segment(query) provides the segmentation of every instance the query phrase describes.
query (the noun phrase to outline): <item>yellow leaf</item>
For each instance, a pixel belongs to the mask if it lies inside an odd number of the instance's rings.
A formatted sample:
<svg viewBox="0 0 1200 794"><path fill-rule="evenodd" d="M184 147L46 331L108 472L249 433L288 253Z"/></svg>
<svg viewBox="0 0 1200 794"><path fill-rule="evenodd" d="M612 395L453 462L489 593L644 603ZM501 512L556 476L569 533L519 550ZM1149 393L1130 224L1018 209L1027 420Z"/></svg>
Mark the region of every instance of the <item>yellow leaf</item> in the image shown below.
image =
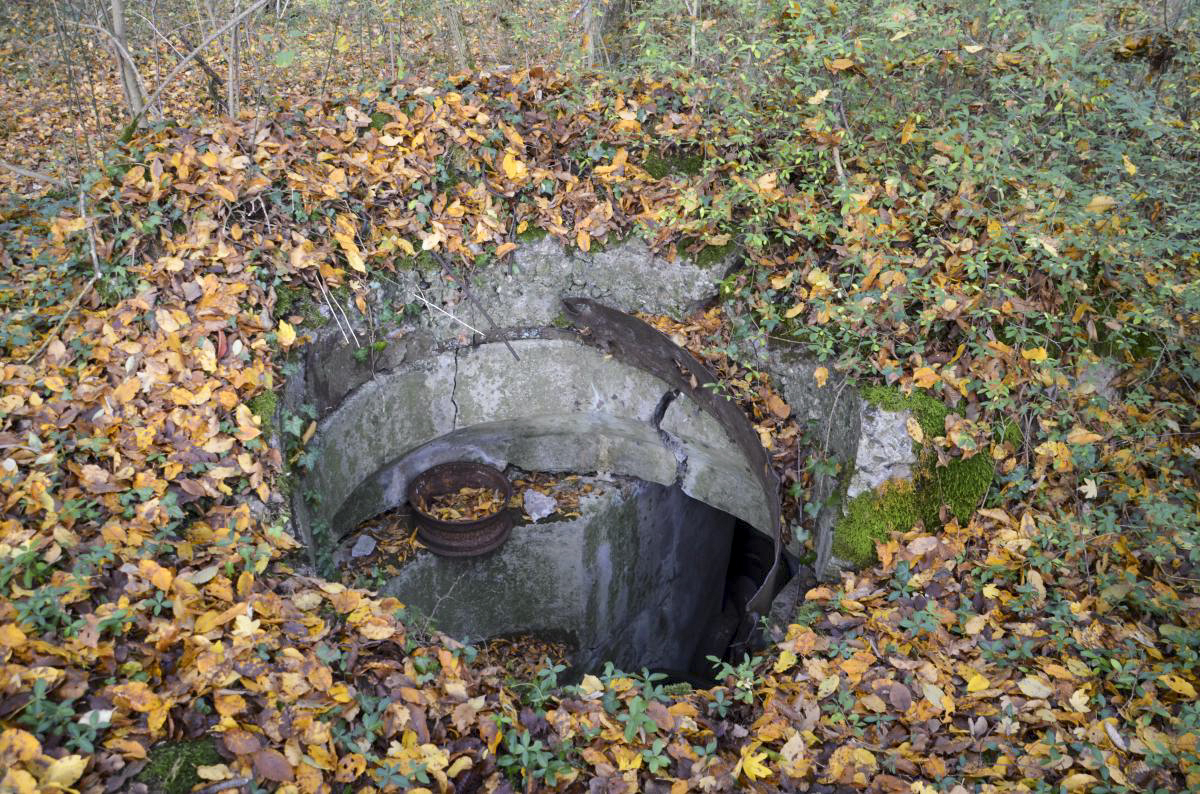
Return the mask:
<svg viewBox="0 0 1200 794"><path fill-rule="evenodd" d="M497 247L495 254L497 259L502 258L516 249L517 245L512 242L505 242Z"/></svg>
<svg viewBox="0 0 1200 794"><path fill-rule="evenodd" d="M1197 692L1193 685L1176 674L1165 674L1158 677L1158 681L1162 683L1174 692L1190 699L1195 699L1197 696Z"/></svg>
<svg viewBox="0 0 1200 794"><path fill-rule="evenodd" d="M963 50L970 54L975 54L983 49L983 45L963 45Z"/></svg>
<svg viewBox="0 0 1200 794"><path fill-rule="evenodd" d="M406 239L402 237L398 237L395 241L396 246L402 249L408 257L412 257L416 255L416 251L412 244Z"/></svg>
<svg viewBox="0 0 1200 794"><path fill-rule="evenodd" d="M973 673L967 683L967 692L972 693L982 691L990 687L990 683L986 677L978 673Z"/></svg>
<svg viewBox="0 0 1200 794"><path fill-rule="evenodd" d="M352 235L344 233L335 233L334 236L345 254L348 262L352 269L361 273L366 273L366 268L362 255Z"/></svg>
<svg viewBox="0 0 1200 794"><path fill-rule="evenodd" d="M590 251L590 246L591 240L590 236L586 230L580 229L577 230L576 243L578 248L585 252Z"/></svg>
<svg viewBox="0 0 1200 794"><path fill-rule="evenodd" d="M502 166L505 174L510 180L517 181L521 181L527 176L528 170L524 163L511 152L506 152L502 162Z"/></svg>
<svg viewBox="0 0 1200 794"><path fill-rule="evenodd" d="M1075 426L1068 434L1067 439L1068 443L1075 444L1086 444L1102 440L1102 436L1093 432L1087 430L1080 426Z"/></svg>
<svg viewBox="0 0 1200 794"><path fill-rule="evenodd" d="M805 307L804 303L799 303L787 310L784 315L786 319L792 319L802 313Z"/></svg>
<svg viewBox="0 0 1200 794"><path fill-rule="evenodd" d="M1098 778L1090 774L1084 773L1074 773L1063 779L1060 784L1067 792L1085 791L1098 781Z"/></svg>
<svg viewBox="0 0 1200 794"><path fill-rule="evenodd" d="M0 645L9 648L17 648L25 644L27 636L17 625L10 623L0 625Z"/></svg>
<svg viewBox="0 0 1200 794"><path fill-rule="evenodd" d="M928 366L923 366L914 371L913 376L914 384L921 388L929 389L937 383L940 379L938 373Z"/></svg>
<svg viewBox="0 0 1200 794"><path fill-rule="evenodd" d="M795 653L789 650L783 650L780 654L778 659L775 664L773 669L775 673L782 673L794 666L797 661L797 657Z"/></svg>
<svg viewBox="0 0 1200 794"><path fill-rule="evenodd" d="M1054 691L1050 685L1039 679L1031 676L1024 678L1018 682L1018 687L1022 693L1031 698L1045 699L1053 695Z"/></svg>
<svg viewBox="0 0 1200 794"><path fill-rule="evenodd" d="M617 762L619 771L637 770L641 767L643 759L641 754L634 749L620 745L616 745L611 749Z"/></svg>
<svg viewBox="0 0 1200 794"><path fill-rule="evenodd" d="M915 131L915 117L910 116L906 121L901 131L900 138L900 144L907 144L911 139Z"/></svg>
<svg viewBox="0 0 1200 794"><path fill-rule="evenodd" d="M906 430L910 437L918 444L924 443L924 432L918 421L911 416L906 419Z"/></svg>
<svg viewBox="0 0 1200 794"><path fill-rule="evenodd" d="M1048 357L1048 353L1044 347L1038 347L1029 349L1022 349L1021 354L1022 358L1033 363L1040 363L1046 361Z"/></svg>
<svg viewBox="0 0 1200 794"><path fill-rule="evenodd" d="M53 761L46 770L41 780L43 787L53 787L63 789L70 787L81 777L88 763L87 759L81 755L69 755Z"/></svg>
<svg viewBox="0 0 1200 794"><path fill-rule="evenodd" d="M828 696L838 689L840 682L840 675L834 674L822 680L818 687L817 694L817 700L822 699Z"/></svg>
<svg viewBox="0 0 1200 794"><path fill-rule="evenodd" d="M443 239L442 235L438 232L434 232L424 236L422 243L422 250L425 251L436 249Z"/></svg>
<svg viewBox="0 0 1200 794"><path fill-rule="evenodd" d="M1127 174L1131 176L1136 175L1138 171L1137 167L1126 155L1122 155L1123 167Z"/></svg>
<svg viewBox="0 0 1200 794"><path fill-rule="evenodd" d="M814 380L819 388L824 388L829 376L829 371L825 366L820 366L815 369L813 374Z"/></svg>
<svg viewBox="0 0 1200 794"><path fill-rule="evenodd" d="M824 102L830 93L830 89L823 89L818 91L812 96L807 99L807 103L810 105L818 105Z"/></svg>
<svg viewBox="0 0 1200 794"><path fill-rule="evenodd" d="M829 70L833 72L836 72L848 69L854 66L854 62L850 59L846 58L839 58L832 61L828 66Z"/></svg>
<svg viewBox="0 0 1200 794"><path fill-rule="evenodd" d="M1099 214L1107 211L1113 208L1116 203L1115 199L1109 196L1101 195L1094 195L1085 208L1086 211Z"/></svg>
<svg viewBox="0 0 1200 794"><path fill-rule="evenodd" d="M966 634L973 636L980 634L986 625L987 619L985 615L974 615L968 618L964 625L964 630Z"/></svg>
<svg viewBox="0 0 1200 794"><path fill-rule="evenodd" d="M290 347L296 342L296 333L293 327L284 320L280 320L278 326L277 333L277 337L280 343L285 349Z"/></svg>
<svg viewBox="0 0 1200 794"><path fill-rule="evenodd" d="M741 756L734 772L735 778L739 773L752 782L770 777L772 773L768 767L763 763L767 758L767 752L758 753L754 752L758 747L758 743L752 743L741 747Z"/></svg>

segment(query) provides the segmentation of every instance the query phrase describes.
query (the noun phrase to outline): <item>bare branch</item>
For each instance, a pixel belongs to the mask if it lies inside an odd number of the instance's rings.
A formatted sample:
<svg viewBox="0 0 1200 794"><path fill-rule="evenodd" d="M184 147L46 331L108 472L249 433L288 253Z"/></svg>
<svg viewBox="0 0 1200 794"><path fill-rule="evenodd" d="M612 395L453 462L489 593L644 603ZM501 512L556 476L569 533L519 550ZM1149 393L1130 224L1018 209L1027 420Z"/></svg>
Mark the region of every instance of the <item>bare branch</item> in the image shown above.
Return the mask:
<svg viewBox="0 0 1200 794"><path fill-rule="evenodd" d="M145 103L147 107L153 105L160 97L163 92L173 81L202 50L230 30L248 16L264 7L270 0L259 0L228 21L218 30L212 33L202 41L200 45L179 62L164 79L162 83ZM145 109L134 118L134 123L138 122Z"/></svg>
<svg viewBox="0 0 1200 794"><path fill-rule="evenodd" d="M17 166L0 159L0 166L8 170L21 176L46 182L61 187L70 187L69 183L47 174Z"/></svg>

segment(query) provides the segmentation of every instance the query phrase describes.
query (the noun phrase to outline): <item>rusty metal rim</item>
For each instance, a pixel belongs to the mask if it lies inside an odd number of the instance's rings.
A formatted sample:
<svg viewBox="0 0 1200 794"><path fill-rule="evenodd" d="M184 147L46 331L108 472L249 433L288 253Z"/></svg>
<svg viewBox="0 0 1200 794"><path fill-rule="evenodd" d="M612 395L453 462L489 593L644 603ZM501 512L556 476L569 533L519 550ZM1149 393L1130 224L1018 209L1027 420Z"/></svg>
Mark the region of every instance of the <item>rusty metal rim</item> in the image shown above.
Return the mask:
<svg viewBox="0 0 1200 794"><path fill-rule="evenodd" d="M512 496L511 484L501 471L485 464L467 461L454 461L433 466L415 477L409 484L407 496L416 518L418 539L436 555L451 557L468 557L485 554L498 548L508 539L514 523L508 504ZM423 511L419 506L423 498L456 491L463 487L489 487L502 492L502 506L497 512L477 519L455 520L441 520Z"/></svg>

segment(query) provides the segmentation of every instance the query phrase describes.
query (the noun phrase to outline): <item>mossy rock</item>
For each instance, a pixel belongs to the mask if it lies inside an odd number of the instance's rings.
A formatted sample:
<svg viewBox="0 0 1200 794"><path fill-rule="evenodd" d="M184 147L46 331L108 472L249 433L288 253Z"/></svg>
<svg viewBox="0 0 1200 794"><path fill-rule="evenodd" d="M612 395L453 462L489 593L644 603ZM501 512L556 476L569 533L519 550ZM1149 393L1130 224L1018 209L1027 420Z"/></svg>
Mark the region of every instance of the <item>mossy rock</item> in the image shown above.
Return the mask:
<svg viewBox="0 0 1200 794"><path fill-rule="evenodd" d="M694 262L700 268L707 269L725 262L737 247L736 242L731 241L719 246L708 244L692 257ZM685 240L679 248L684 249L690 246L691 240Z"/></svg>
<svg viewBox="0 0 1200 794"><path fill-rule="evenodd" d="M847 503L846 513L835 528L832 551L835 555L860 568L876 561L875 542L886 540L892 533L909 531L919 519L927 529L934 530L941 526L941 510L943 506L961 523L968 521L991 487L995 474L994 463L984 451L970 458L955 460L945 466L936 466L936 451L914 443L917 465L912 482L886 484L875 491L860 494ZM868 387L861 392L864 400L887 411L909 411L917 421L927 438L943 435L949 410L943 403L921 392L905 395L894 389L883 387ZM1003 429L1006 437L1017 429L1010 423Z"/></svg>
<svg viewBox="0 0 1200 794"><path fill-rule="evenodd" d="M200 739L161 743L149 751L147 764L135 779L147 785L152 794L185 794L202 782L196 772L197 767L217 764L223 761L216 748L215 743L210 737Z"/></svg>
<svg viewBox="0 0 1200 794"><path fill-rule="evenodd" d="M534 226L530 226L523 231L516 234L516 238L518 242L528 243L537 242L549 236L547 230Z"/></svg>
<svg viewBox="0 0 1200 794"><path fill-rule="evenodd" d="M326 318L321 312L309 289L303 286L296 287L288 286L281 286L276 289L276 301L273 314L276 321L294 315L303 317L305 327L319 328L327 322Z"/></svg>

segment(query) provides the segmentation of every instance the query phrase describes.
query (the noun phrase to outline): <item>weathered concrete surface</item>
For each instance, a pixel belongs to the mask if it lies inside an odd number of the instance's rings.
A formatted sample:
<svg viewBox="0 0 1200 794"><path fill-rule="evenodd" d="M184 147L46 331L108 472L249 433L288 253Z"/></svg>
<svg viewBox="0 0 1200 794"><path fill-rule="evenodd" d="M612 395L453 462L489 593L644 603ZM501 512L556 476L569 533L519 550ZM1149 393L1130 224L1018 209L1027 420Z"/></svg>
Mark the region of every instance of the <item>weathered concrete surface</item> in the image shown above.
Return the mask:
<svg viewBox="0 0 1200 794"><path fill-rule="evenodd" d="M608 659L625 669L645 667L687 668L698 642L721 608L723 578L728 562L734 518L685 496L679 488L625 480L614 483L595 482L595 490L581 498L579 519L515 527L510 541L489 556L464 560L422 555L411 561L381 589L430 619L437 629L469 642L512 633L540 633L571 638L576 648L572 662L579 671L595 670Z"/></svg>
<svg viewBox="0 0 1200 794"><path fill-rule="evenodd" d="M562 297L592 297L620 310L682 315L716 298L720 282L735 262L736 253L705 267L683 257L670 262L653 254L645 242L635 237L589 254L567 249L550 237L520 245L509 260L472 274L469 288L476 301L469 300L464 290L435 266L422 269L403 269L373 286L369 301L376 315L395 312L407 305L420 307L418 315L384 327L370 327L351 305L341 306L355 333L343 330L344 322L329 322L307 346L303 395L323 415L374 375L427 359L440 350L480 341L493 332L493 325L476 304L483 304L498 329L524 331L549 327L562 320ZM360 361L353 353L377 340L387 345Z"/></svg>
<svg viewBox="0 0 1200 794"><path fill-rule="evenodd" d="M886 483L895 480L907 481L912 479L917 460L913 447L913 438L908 434L907 424L912 415L910 411L889 411L862 400L860 408L861 434L854 461L854 472L847 489L846 499L852 499L862 493L874 490Z"/></svg>
<svg viewBox="0 0 1200 794"><path fill-rule="evenodd" d="M733 445L718 425L682 395L673 400L669 435L654 424L658 407L670 390L665 381L580 343L554 339L513 340L521 361L515 361L503 344L491 343L472 348L442 352L419 363L375 376L356 390L322 420L309 445L314 463L296 491L321 495L318 504L294 501L294 518L310 545L322 529L336 536L373 514L403 504L408 480L423 468L447 460L473 459L496 464L510 463L530 470L604 473L629 476L664 485L679 481L685 492L766 532L770 510L739 448Z"/></svg>
<svg viewBox="0 0 1200 794"><path fill-rule="evenodd" d="M835 374L828 374L823 385L819 385L815 376L820 364L790 350L771 350L769 358L769 367L797 421L807 428L813 448L809 453L834 466L817 468L809 498L820 506L815 520L816 574L818 578L826 578L837 568L832 563L832 545L837 523L843 513L843 488L852 475L859 445L862 438L860 398L857 391L848 380ZM797 544L789 549L794 555L802 552Z"/></svg>

